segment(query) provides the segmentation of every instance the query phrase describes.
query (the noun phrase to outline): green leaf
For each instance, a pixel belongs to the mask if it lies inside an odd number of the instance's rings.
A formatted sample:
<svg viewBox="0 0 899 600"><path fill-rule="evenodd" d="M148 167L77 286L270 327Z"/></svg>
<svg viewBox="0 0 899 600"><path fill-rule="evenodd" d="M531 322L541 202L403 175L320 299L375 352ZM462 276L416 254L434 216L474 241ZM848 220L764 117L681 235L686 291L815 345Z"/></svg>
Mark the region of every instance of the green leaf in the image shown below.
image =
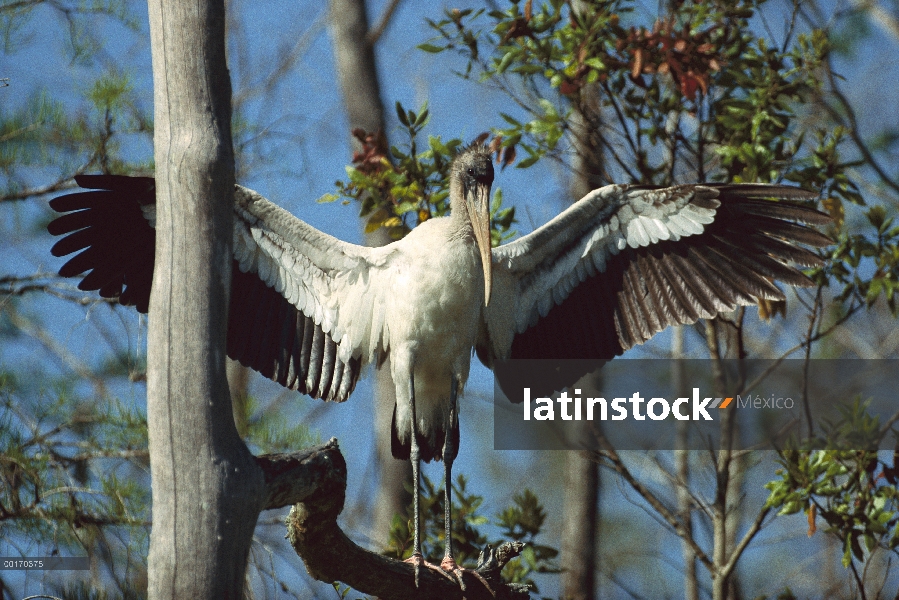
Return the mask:
<svg viewBox="0 0 899 600"><path fill-rule="evenodd" d="M500 112L500 117L502 118L510 124L516 127L520 128L522 124L517 120L506 113Z"/></svg>
<svg viewBox="0 0 899 600"><path fill-rule="evenodd" d="M413 211L417 209L417 204L412 202L403 202L398 205L395 209L396 215L402 215L408 212Z"/></svg>
<svg viewBox="0 0 899 600"><path fill-rule="evenodd" d="M518 162L515 168L521 169L525 169L535 164L539 159L539 155L532 155Z"/></svg>
<svg viewBox="0 0 899 600"><path fill-rule="evenodd" d="M401 124L407 127L410 125L407 118L406 112L399 101L397 101L395 106L397 115L399 120Z"/></svg>
<svg viewBox="0 0 899 600"><path fill-rule="evenodd" d="M447 48L427 43L423 43L416 46L420 50L430 53L438 53L443 52Z"/></svg>

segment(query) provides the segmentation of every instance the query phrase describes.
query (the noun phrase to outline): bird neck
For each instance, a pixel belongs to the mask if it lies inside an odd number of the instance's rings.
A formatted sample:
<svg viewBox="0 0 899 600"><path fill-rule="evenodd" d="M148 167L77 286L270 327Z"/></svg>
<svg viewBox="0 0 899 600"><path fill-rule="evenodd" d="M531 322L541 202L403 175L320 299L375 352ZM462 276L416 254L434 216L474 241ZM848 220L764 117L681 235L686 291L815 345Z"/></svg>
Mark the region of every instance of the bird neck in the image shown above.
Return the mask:
<svg viewBox="0 0 899 600"><path fill-rule="evenodd" d="M470 238L474 239L474 234L471 219L464 201L451 202L450 213L449 217L451 225L452 237Z"/></svg>

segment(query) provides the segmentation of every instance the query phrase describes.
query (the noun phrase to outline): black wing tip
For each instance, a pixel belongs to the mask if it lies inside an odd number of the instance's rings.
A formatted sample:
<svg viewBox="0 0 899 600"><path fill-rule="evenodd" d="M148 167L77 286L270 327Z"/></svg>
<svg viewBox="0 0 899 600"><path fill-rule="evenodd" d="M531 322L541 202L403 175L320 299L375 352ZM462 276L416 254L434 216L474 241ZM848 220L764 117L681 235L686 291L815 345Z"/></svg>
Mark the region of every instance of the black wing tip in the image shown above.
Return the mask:
<svg viewBox="0 0 899 600"><path fill-rule="evenodd" d="M60 268L59 272L62 277L74 277L91 272L78 283L78 288L84 291L99 291L103 298L117 298L122 305L135 306L139 312L146 313L148 309L153 263L152 246L155 234L138 207L155 202L155 184L153 178L115 175L75 175L74 180L83 190L53 198L48 204L52 209L62 214L48 224L47 229L52 236L64 236L51 247L51 255L59 257L77 253ZM144 252L148 243L151 248L150 252Z"/></svg>
<svg viewBox="0 0 899 600"><path fill-rule="evenodd" d="M818 193L793 186L778 184L731 184L722 188L722 194L740 200L745 206L758 208L762 207L774 212L776 217L784 220L801 222L811 225L825 226L831 224L833 220L830 215L815 208L808 203L820 197Z"/></svg>
<svg viewBox="0 0 899 600"><path fill-rule="evenodd" d="M145 189L149 186L155 187L155 178L142 176L105 174L80 174L74 176L74 180L81 188L93 190L113 190L136 189Z"/></svg>

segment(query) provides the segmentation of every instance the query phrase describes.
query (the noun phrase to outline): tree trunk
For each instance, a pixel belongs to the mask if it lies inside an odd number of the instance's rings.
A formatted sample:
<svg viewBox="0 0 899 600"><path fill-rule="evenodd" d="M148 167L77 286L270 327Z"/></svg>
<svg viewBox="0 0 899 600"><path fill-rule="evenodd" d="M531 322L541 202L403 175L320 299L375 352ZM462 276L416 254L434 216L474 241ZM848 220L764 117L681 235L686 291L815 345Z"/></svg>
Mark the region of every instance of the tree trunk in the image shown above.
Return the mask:
<svg viewBox="0 0 899 600"><path fill-rule="evenodd" d="M265 491L262 474L235 430L225 372L225 350L228 296L231 277L231 246L234 164L230 125L231 88L225 57L224 5L222 1L169 2L150 0L149 7L154 81L157 202L157 243L148 337L148 421L152 484L153 520L149 560L149 598L242 598L248 550Z"/></svg>
<svg viewBox="0 0 899 600"><path fill-rule="evenodd" d="M595 597L595 584L597 528L600 521L598 500L600 482L598 464L580 453L571 451L566 454L565 522L563 526L561 544L561 561L564 566L562 577L563 597L574 600L585 600ZM601 171L601 147L583 144L584 140L579 140L578 151L575 160L575 177L572 186L573 197L578 198L600 185L598 175ZM598 387L594 381L596 377L588 375L573 387ZM575 122L583 125L588 121L576 110ZM586 131L586 127L580 127L581 132Z"/></svg>
<svg viewBox="0 0 899 600"><path fill-rule="evenodd" d="M561 557L563 568L563 597L569 600L585 600L594 597L595 584L596 534L598 513L599 471L597 463L577 452L567 452L566 467L565 509L561 543Z"/></svg>
<svg viewBox="0 0 899 600"><path fill-rule="evenodd" d="M337 71L343 99L351 129L361 128L368 132L384 132L384 110L381 98L373 46L368 41L369 31L365 0L331 0L330 18Z"/></svg>
<svg viewBox="0 0 899 600"><path fill-rule="evenodd" d="M597 561L597 529L600 522L599 497L600 481L598 464L577 452L568 452L566 458L565 522L562 533L560 559L565 568L562 575L563 597L578 600L587 600L595 597ZM574 160L574 177L570 188L573 199L579 199L592 190L604 185L604 160L598 90L589 86L581 91L580 97L572 116L572 128L576 153ZM588 10L586 4L580 0L572 3L572 9L578 11ZM576 385L598 387L598 378L591 383L583 380Z"/></svg>
<svg viewBox="0 0 899 600"><path fill-rule="evenodd" d="M679 516L687 536L692 539L693 535L693 501L690 491L690 461L691 451L687 449L689 440L689 428L686 422L679 421L676 425L676 448L674 452L676 496ZM696 553L686 539L682 539L681 548L684 565L684 600L699 600L699 588L696 565ZM687 387L683 364L685 331L683 326L677 325L672 330L672 359L674 359L674 390L679 394L684 394Z"/></svg>
<svg viewBox="0 0 899 600"><path fill-rule="evenodd" d="M371 133L379 132L386 151L386 125L373 45L369 41L370 31L364 0L331 0L330 17L338 78L351 131L358 128ZM378 499L374 506L372 538L377 544L386 545L391 524L395 514L404 514L412 499L404 485L411 477L411 462L394 460L391 453L390 430L395 400L395 392L388 362L375 374L375 467L378 472ZM373 247L386 245L391 241L384 228L365 235L365 244ZM357 139L351 136L354 151L362 149Z"/></svg>

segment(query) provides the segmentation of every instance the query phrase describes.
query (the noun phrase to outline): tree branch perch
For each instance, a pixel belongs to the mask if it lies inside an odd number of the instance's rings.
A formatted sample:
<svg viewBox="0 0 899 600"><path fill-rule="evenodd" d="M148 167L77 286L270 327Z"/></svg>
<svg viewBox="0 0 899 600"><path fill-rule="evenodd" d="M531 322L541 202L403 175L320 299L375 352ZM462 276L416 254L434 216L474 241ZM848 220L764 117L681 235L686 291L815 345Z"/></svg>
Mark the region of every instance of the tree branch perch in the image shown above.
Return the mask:
<svg viewBox="0 0 899 600"><path fill-rule="evenodd" d="M428 568L420 568L419 588L414 587L414 566L360 548L345 535L335 521L344 507L346 487L346 463L333 437L326 445L299 453L260 456L256 460L264 474L267 490L265 508L275 508L296 502L287 519L287 538L313 578L327 582L340 581L363 593L390 599L420 598L451 599L496 599L523 600L529 598L526 585L502 583L500 573L505 564L520 553L524 545L518 542L502 544L495 549L488 545L481 554L476 572L490 584L490 590L471 572L465 572L463 579L467 589L463 592L457 583Z"/></svg>

